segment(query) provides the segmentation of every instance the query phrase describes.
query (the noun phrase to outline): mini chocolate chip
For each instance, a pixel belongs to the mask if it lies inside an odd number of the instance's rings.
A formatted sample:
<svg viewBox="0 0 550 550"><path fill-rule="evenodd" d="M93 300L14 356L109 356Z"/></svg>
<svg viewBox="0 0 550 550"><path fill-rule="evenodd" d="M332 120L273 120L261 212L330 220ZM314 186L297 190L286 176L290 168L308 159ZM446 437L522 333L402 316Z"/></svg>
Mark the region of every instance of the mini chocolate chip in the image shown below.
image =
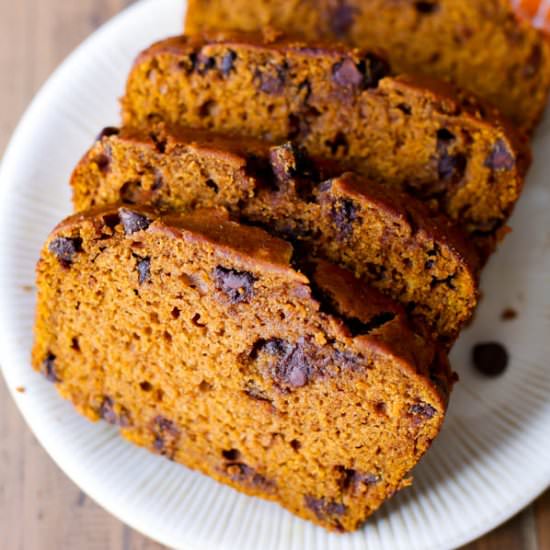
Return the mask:
<svg viewBox="0 0 550 550"><path fill-rule="evenodd" d="M509 355L504 346L497 342L489 342L487 343L481 343L474 346L472 354L473 363L476 369L483 374L490 377L495 377L501 375L507 368L509 360Z"/></svg>
<svg viewBox="0 0 550 550"><path fill-rule="evenodd" d="M200 75L205 75L209 71L216 67L216 60L214 57L208 56L201 52L200 52L195 59L194 68Z"/></svg>
<svg viewBox="0 0 550 550"><path fill-rule="evenodd" d="M142 214L129 210L125 208L120 208L118 212L126 235L131 235L139 231L145 230L151 225L152 221Z"/></svg>
<svg viewBox="0 0 550 550"><path fill-rule="evenodd" d="M52 353L48 353L41 366L41 371L47 380L51 382L56 383L61 381L58 375L57 375L55 362L57 357Z"/></svg>
<svg viewBox="0 0 550 550"><path fill-rule="evenodd" d="M102 419L103 419L109 423L115 425L118 423L118 418L114 410L114 402L111 397L105 396L99 409L99 413Z"/></svg>
<svg viewBox="0 0 550 550"><path fill-rule="evenodd" d="M159 137L155 132L151 132L149 135L154 144L156 149L158 153L163 154L165 153L167 144L167 140L164 138Z"/></svg>
<svg viewBox="0 0 550 550"><path fill-rule="evenodd" d="M328 23L332 32L333 32L336 37L342 38L346 36L354 23L355 16L358 11L357 8L347 4L345 0L339 0L337 5L328 10Z"/></svg>
<svg viewBox="0 0 550 550"><path fill-rule="evenodd" d="M220 64L220 70L225 77L232 71L234 67L234 63L237 58L236 52L229 50L222 58Z"/></svg>
<svg viewBox="0 0 550 550"><path fill-rule="evenodd" d="M67 237L59 237L50 242L48 247L49 251L53 253L64 267L69 267L72 263L74 255L82 251L82 239L77 237L73 238Z"/></svg>
<svg viewBox="0 0 550 550"><path fill-rule="evenodd" d="M136 266L138 272L138 276L139 284L141 285L151 280L150 264L150 260L149 256L144 258L140 258Z"/></svg>
<svg viewBox="0 0 550 550"><path fill-rule="evenodd" d="M408 410L409 414L413 415L417 417L420 417L427 420L432 418L437 412L436 409L429 404L422 401L411 405Z"/></svg>
<svg viewBox="0 0 550 550"><path fill-rule="evenodd" d="M332 155L337 155L341 148L342 155L347 156L349 149L349 144L347 138L343 132L338 132L332 140L326 140L326 145L330 148Z"/></svg>
<svg viewBox="0 0 550 550"><path fill-rule="evenodd" d="M401 103L397 105L397 108L402 111L405 115L410 115L412 114L412 110L411 106L405 103Z"/></svg>
<svg viewBox="0 0 550 550"><path fill-rule="evenodd" d="M346 58L335 64L332 69L332 78L335 83L341 86L350 87L359 87L363 82L364 76L355 63L351 58Z"/></svg>
<svg viewBox="0 0 550 550"><path fill-rule="evenodd" d="M425 268L425 269L429 270L433 268L435 264L436 263L434 259L430 259L426 261L424 266Z"/></svg>
<svg viewBox="0 0 550 550"><path fill-rule="evenodd" d="M359 207L354 202L349 199L343 199L339 198L333 203L330 214L333 221L338 231L340 238L344 239L349 237L352 233L354 223L358 218Z"/></svg>
<svg viewBox="0 0 550 550"><path fill-rule="evenodd" d="M180 434L179 430L176 426L174 422L161 415L157 415L153 420L153 427L152 429L154 437L153 445L154 449L171 458L175 452L175 447Z"/></svg>
<svg viewBox="0 0 550 550"><path fill-rule="evenodd" d="M418 13L425 14L432 14L438 10L440 6L436 2L422 1L417 1L414 5Z"/></svg>
<svg viewBox="0 0 550 550"><path fill-rule="evenodd" d="M101 153L94 160L99 170L104 174L108 173L110 171L111 159L110 155Z"/></svg>
<svg viewBox="0 0 550 550"><path fill-rule="evenodd" d="M348 491L355 493L376 484L380 481L380 477L370 473L361 472L354 469L346 468L342 466L337 466L336 469L340 475L339 484L343 492L344 491Z"/></svg>
<svg viewBox="0 0 550 550"><path fill-rule="evenodd" d="M96 141L100 141L103 138L110 137L115 135L119 135L120 131L120 129L116 127L106 127L101 130L101 132L96 136Z"/></svg>
<svg viewBox="0 0 550 550"><path fill-rule="evenodd" d="M221 266L217 266L214 270L213 275L217 289L221 291L229 297L230 301L234 304L246 302L253 296L253 285L258 279L248 272L243 272Z"/></svg>
<svg viewBox="0 0 550 550"><path fill-rule="evenodd" d="M443 279L437 279L436 277L432 277L432 279L430 285L432 289L434 289L443 284L444 284L450 289L455 290L456 288L454 284L454 280L456 277L456 273L454 273Z"/></svg>
<svg viewBox="0 0 550 550"><path fill-rule="evenodd" d="M219 191L219 187L215 182L215 181L211 179L207 179L205 183L206 186L212 190L217 194Z"/></svg>
<svg viewBox="0 0 550 550"><path fill-rule="evenodd" d="M437 140L439 141L448 142L446 143L452 142L456 139L455 135L447 129L445 128L441 128L437 131L436 136L437 134Z"/></svg>
<svg viewBox="0 0 550 550"><path fill-rule="evenodd" d="M492 150L486 159L484 164L485 166L494 170L511 170L515 165L515 160L512 154L507 147L506 143L500 138L495 144Z"/></svg>
<svg viewBox="0 0 550 550"><path fill-rule="evenodd" d="M345 514L347 509L344 504L326 500L323 498L316 498L311 495L305 495L304 500L306 507L313 511L319 520L323 520L328 517L336 515L341 516Z"/></svg>

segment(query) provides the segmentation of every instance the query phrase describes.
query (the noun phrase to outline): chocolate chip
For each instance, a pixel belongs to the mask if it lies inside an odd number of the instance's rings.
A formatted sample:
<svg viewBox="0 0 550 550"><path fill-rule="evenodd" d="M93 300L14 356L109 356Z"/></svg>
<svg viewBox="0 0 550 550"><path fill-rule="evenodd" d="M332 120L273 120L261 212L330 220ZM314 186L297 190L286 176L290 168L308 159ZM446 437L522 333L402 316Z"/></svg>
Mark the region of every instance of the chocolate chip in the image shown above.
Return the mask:
<svg viewBox="0 0 550 550"><path fill-rule="evenodd" d="M273 167L269 160L263 156L261 156L254 154L249 154L246 158L245 171L246 175L255 178L268 187L275 189L277 185L276 177L273 171Z"/></svg>
<svg viewBox="0 0 550 550"><path fill-rule="evenodd" d="M438 142L444 142L449 143L454 142L456 138L454 134L447 129L445 128L439 128L436 133Z"/></svg>
<svg viewBox="0 0 550 550"><path fill-rule="evenodd" d="M98 168L103 174L107 174L110 170L111 163L111 159L110 155L101 153L103 154L100 154L94 159L96 164Z"/></svg>
<svg viewBox="0 0 550 550"><path fill-rule="evenodd" d="M104 138L110 137L115 135L119 135L120 131L120 129L116 127L106 127L101 130L101 132L96 136L96 141L99 141Z"/></svg>
<svg viewBox="0 0 550 550"><path fill-rule="evenodd" d="M260 91L270 95L280 95L284 90L286 82L286 76L288 68L285 63L281 66L269 65L262 70L257 70L255 74L255 78L258 82Z"/></svg>
<svg viewBox="0 0 550 550"><path fill-rule="evenodd" d="M509 355L504 346L497 342L489 342L487 343L481 343L474 346L472 354L473 363L476 369L483 374L489 377L495 377L501 375L507 368L509 360Z"/></svg>
<svg viewBox="0 0 550 550"><path fill-rule="evenodd" d="M354 23L355 16L358 11L357 8L347 4L345 0L339 0L337 5L328 10L328 23L332 32L338 37L342 38L346 36Z"/></svg>
<svg viewBox="0 0 550 550"><path fill-rule="evenodd" d="M56 357L53 353L48 353L41 366L41 371L47 380L51 382L56 383L61 381L56 371L56 364L55 366Z"/></svg>
<svg viewBox="0 0 550 550"><path fill-rule="evenodd" d="M158 153L163 154L165 153L167 144L167 140L165 138L159 137L156 133L152 132L149 135L154 144L156 149Z"/></svg>
<svg viewBox="0 0 550 550"><path fill-rule="evenodd" d="M437 412L436 409L429 404L422 401L411 405L408 410L409 414L421 419L428 420L432 418Z"/></svg>
<svg viewBox="0 0 550 550"><path fill-rule="evenodd" d="M515 165L515 160L512 154L507 147L506 143L500 138L495 144L492 150L486 159L484 164L485 166L494 170L511 170Z"/></svg>
<svg viewBox="0 0 550 550"><path fill-rule="evenodd" d="M324 520L331 516L341 516L345 514L347 510L346 506L343 504L321 498L316 498L311 495L305 495L304 500L306 507L313 511L319 520Z"/></svg>
<svg viewBox="0 0 550 550"><path fill-rule="evenodd" d="M49 251L53 253L64 267L69 267L72 263L74 255L82 251L82 238L57 237L48 246Z"/></svg>
<svg viewBox="0 0 550 550"><path fill-rule="evenodd" d="M99 414L101 418L110 424L125 427L130 425L128 411L123 407L120 408L120 412L118 415L115 411L114 402L112 398L108 396L105 396L99 409Z"/></svg>
<svg viewBox="0 0 550 550"><path fill-rule="evenodd" d="M340 474L339 484L342 491L348 491L353 494L363 492L373 485L379 483L381 477L370 473L361 472L354 469L345 468L342 465L335 468Z"/></svg>
<svg viewBox="0 0 550 550"><path fill-rule="evenodd" d="M414 5L417 12L424 15L427 14L432 14L438 10L440 6L436 2L422 1L417 1Z"/></svg>
<svg viewBox="0 0 550 550"><path fill-rule="evenodd" d="M120 208L118 212L126 235L131 235L139 231L145 230L149 227L152 222L145 215L129 210L125 208Z"/></svg>
<svg viewBox="0 0 550 550"><path fill-rule="evenodd" d="M269 492L273 491L275 487L275 483L259 473L253 468L244 463L238 462L226 464L225 469L226 474L235 482L257 488L261 490Z"/></svg>
<svg viewBox="0 0 550 550"><path fill-rule="evenodd" d="M236 52L229 50L222 58L220 64L220 70L225 77L232 71L234 67L234 63L237 58Z"/></svg>
<svg viewBox="0 0 550 550"><path fill-rule="evenodd" d="M430 259L426 261L424 267L427 270L429 270L433 268L435 264L436 263L434 259Z"/></svg>
<svg viewBox="0 0 550 550"><path fill-rule="evenodd" d="M355 63L351 58L346 58L335 64L332 69L332 78L335 83L341 86L348 87L360 87L363 82L364 76Z"/></svg>
<svg viewBox="0 0 550 550"><path fill-rule="evenodd" d="M201 75L205 75L209 71L216 67L216 60L214 57L208 56L201 52L195 57L194 67L195 71Z"/></svg>
<svg viewBox="0 0 550 550"><path fill-rule="evenodd" d="M264 352L269 355L275 357L275 361L271 366L270 375L281 385L296 388L305 386L308 382L313 370L311 364L312 356L311 358L302 339L295 344L292 344L284 340L277 338L273 338L268 340L261 340L256 343L250 355L253 358L257 357L260 352Z"/></svg>
<svg viewBox="0 0 550 550"><path fill-rule="evenodd" d="M138 280L140 285L141 285L151 280L150 263L150 257L146 257L144 258L140 258L136 264L136 268L138 272Z"/></svg>
<svg viewBox="0 0 550 550"><path fill-rule="evenodd" d="M358 218L359 207L354 202L349 199L343 199L339 198L333 203L330 214L333 221L338 231L340 238L344 239L349 237L352 233L354 223Z"/></svg>
<svg viewBox="0 0 550 550"><path fill-rule="evenodd" d="M405 103L401 103L397 105L397 108L402 111L405 115L410 115L412 114L412 110L411 106Z"/></svg>
<svg viewBox="0 0 550 550"><path fill-rule="evenodd" d="M221 291L229 297L230 301L234 304L246 302L253 296L253 286L257 279L251 273L227 268L218 265L214 270L213 275L217 289Z"/></svg>
<svg viewBox="0 0 550 550"><path fill-rule="evenodd" d="M180 435L180 432L174 422L161 415L157 415L153 420L153 425L152 429L154 437L153 446L158 452L169 457L173 457L176 449L176 445Z"/></svg>

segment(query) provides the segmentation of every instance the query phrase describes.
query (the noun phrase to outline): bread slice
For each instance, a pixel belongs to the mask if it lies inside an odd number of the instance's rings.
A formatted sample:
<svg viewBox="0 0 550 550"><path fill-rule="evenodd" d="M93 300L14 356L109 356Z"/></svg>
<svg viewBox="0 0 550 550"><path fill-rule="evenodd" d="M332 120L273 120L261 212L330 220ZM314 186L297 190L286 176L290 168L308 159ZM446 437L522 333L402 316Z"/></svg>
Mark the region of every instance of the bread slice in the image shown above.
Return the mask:
<svg viewBox="0 0 550 550"><path fill-rule="evenodd" d="M240 226L218 213L198 211L191 215L163 217L153 211L134 207L91 211L67 219L55 229L45 244L37 269L38 300L33 363L79 411L92 420L103 419L118 426L126 439L202 472L241 491L279 502L294 513L330 529L353 530L405 482L406 477L437 435L444 418L453 378L444 355L434 344L412 331L400 306L363 286L348 272L322 261L312 266L309 277L291 267L292 246L259 229Z"/></svg>
<svg viewBox="0 0 550 550"><path fill-rule="evenodd" d="M198 131L172 130L151 136L128 129L109 129L95 144L78 165L72 177L75 211L117 202L150 204L171 211L184 211L199 207L226 207L235 219L261 225L273 233L289 238L304 251L346 266L358 276L405 305L410 313L428 325L438 339L452 342L461 328L471 317L477 303L478 261L472 248L448 219L432 213L419 201L350 173L342 174L337 166L313 161L301 150L289 143L271 147L265 142L236 139Z"/></svg>
<svg viewBox="0 0 550 550"><path fill-rule="evenodd" d="M278 38L272 39L238 35L224 38L176 37L159 42L140 55L130 75L123 103L124 123L129 126L147 127L159 119L169 123L280 141L291 138L315 155L337 159L368 177L435 203L479 240L483 248L492 250L521 191L528 162L527 149L514 130L506 126L496 113L476 102L472 97L456 92L442 84L435 84L407 76L390 76L388 65L374 54L337 46L324 46L301 43Z"/></svg>
<svg viewBox="0 0 550 550"><path fill-rule="evenodd" d="M350 0L281 0L277 2L240 0L189 0L186 22L186 33L193 34L209 29L255 31L267 25L288 32L300 34L307 40L342 40L353 46L384 50L396 71L427 75L449 80L491 102L522 129L530 132L538 121L546 104L550 85L550 46L544 33L533 27L532 22L516 15L512 0L430 0L426 1Z"/></svg>

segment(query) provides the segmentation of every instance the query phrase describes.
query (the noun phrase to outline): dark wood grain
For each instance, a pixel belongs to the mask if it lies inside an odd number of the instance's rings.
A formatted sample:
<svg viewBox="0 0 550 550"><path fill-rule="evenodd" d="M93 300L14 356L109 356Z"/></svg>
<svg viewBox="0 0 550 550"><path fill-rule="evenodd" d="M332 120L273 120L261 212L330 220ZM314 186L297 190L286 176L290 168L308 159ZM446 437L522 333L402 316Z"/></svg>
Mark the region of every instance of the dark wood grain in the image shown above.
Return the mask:
<svg viewBox="0 0 550 550"><path fill-rule="evenodd" d="M16 409L2 380L0 384L0 550L158 550L162 547L125 526L90 500L64 475L39 446ZM20 116L39 87L59 62L82 40L103 22L132 2L127 0L0 0L0 153L3 151ZM467 546L466 550L550 550L550 491L532 506L490 534Z"/></svg>

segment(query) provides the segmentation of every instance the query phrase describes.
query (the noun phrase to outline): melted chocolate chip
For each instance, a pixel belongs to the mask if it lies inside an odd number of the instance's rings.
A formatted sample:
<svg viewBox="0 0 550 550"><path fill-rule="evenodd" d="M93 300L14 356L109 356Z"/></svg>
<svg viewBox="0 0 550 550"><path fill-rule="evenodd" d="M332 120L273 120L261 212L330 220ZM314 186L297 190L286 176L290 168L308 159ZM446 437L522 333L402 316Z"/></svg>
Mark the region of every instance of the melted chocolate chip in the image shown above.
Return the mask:
<svg viewBox="0 0 550 550"><path fill-rule="evenodd" d="M438 164L438 174L439 178L445 181L460 181L464 174L467 162L466 158L463 154L451 155L445 150L440 153Z"/></svg>
<svg viewBox="0 0 550 550"><path fill-rule="evenodd" d="M220 70L225 77L234 69L234 63L237 58L236 52L229 50L222 58L220 64Z"/></svg>
<svg viewBox="0 0 550 550"><path fill-rule="evenodd" d="M281 385L296 388L305 386L308 382L313 370L312 363L312 358L308 352L303 339L294 344L278 338L273 338L268 340L261 340L256 343L250 355L254 359L260 352L264 352L269 355L273 356L276 360L272 363L270 375Z"/></svg>
<svg viewBox="0 0 550 550"><path fill-rule="evenodd" d="M347 510L344 504L331 501L321 498L316 498L311 495L305 495L304 500L306 507L313 511L319 520L323 520L331 516L341 516L345 514Z"/></svg>
<svg viewBox="0 0 550 550"><path fill-rule="evenodd" d="M213 275L217 289L221 291L229 297L230 301L234 304L248 302L253 295L253 285L258 279L248 272L243 272L221 266L217 266L214 271Z"/></svg>
<svg viewBox="0 0 550 550"><path fill-rule="evenodd" d="M142 188L140 180L131 180L133 181L128 181L123 184L120 189L119 194L121 202L128 204L135 204L139 203L142 195Z"/></svg>
<svg viewBox="0 0 550 550"><path fill-rule="evenodd" d="M149 282L151 279L150 264L150 260L149 256L144 258L139 258L139 259L136 265L136 268L138 272L138 280L140 285Z"/></svg>
<svg viewBox="0 0 550 550"><path fill-rule="evenodd" d="M119 215L126 235L131 235L139 231L146 230L152 222L145 215L129 210L125 208L119 208Z"/></svg>
<svg viewBox="0 0 550 550"><path fill-rule="evenodd" d="M378 85L380 80L392 73L390 67L386 60L373 54L367 54L367 56L360 62L359 67L364 76L363 83L363 88L376 88Z"/></svg>
<svg viewBox="0 0 550 550"><path fill-rule="evenodd" d="M104 138L110 137L115 135L119 135L120 131L120 129L116 127L106 127L102 129L102 131L96 136L96 141L99 141Z"/></svg>
<svg viewBox="0 0 550 550"><path fill-rule="evenodd" d="M355 63L351 58L346 58L334 65L332 69L332 78L335 83L341 86L348 87L360 87L363 82L364 76Z"/></svg>
<svg viewBox="0 0 550 550"><path fill-rule="evenodd" d="M328 23L332 32L333 32L336 37L342 38L346 36L350 30L354 22L355 16L358 11L357 8L347 4L345 0L339 0L337 5L328 10Z"/></svg>
<svg viewBox="0 0 550 550"><path fill-rule="evenodd" d="M333 221L338 231L340 238L344 239L349 237L352 234L354 221L358 219L359 207L352 201L348 199L337 199L332 206L330 214Z"/></svg>
<svg viewBox="0 0 550 550"><path fill-rule="evenodd" d="M110 154L105 154L101 153L94 160L98 168L101 173L106 174L110 171L111 163L111 158ZM104 148L108 153L107 147Z"/></svg>
<svg viewBox="0 0 550 550"><path fill-rule="evenodd" d="M195 59L194 67L195 71L201 75L205 75L209 71L216 67L216 60L214 57L208 56L200 52Z"/></svg>
<svg viewBox="0 0 550 550"><path fill-rule="evenodd" d="M485 166L494 170L511 170L515 165L515 160L512 154L507 147L506 143L500 138L495 144L492 150L486 159L484 164Z"/></svg>
<svg viewBox="0 0 550 550"><path fill-rule="evenodd" d="M56 371L55 360L56 362L56 357L53 353L48 353L48 354L42 363L41 367L41 371L47 380L51 382L56 383L61 381Z"/></svg>
<svg viewBox="0 0 550 550"><path fill-rule="evenodd" d="M504 346L497 342L489 342L487 343L481 343L474 346L472 354L473 363L476 369L483 374L489 377L495 377L501 375L507 368L509 360L509 355Z"/></svg>
<svg viewBox="0 0 550 550"><path fill-rule="evenodd" d="M61 264L65 267L69 267L72 263L74 255L82 251L82 239L80 238L59 237L50 242L48 247L49 251L53 253Z"/></svg>
<svg viewBox="0 0 550 550"><path fill-rule="evenodd" d="M437 412L435 408L428 404L422 401L417 402L419 403L412 404L409 408L408 412L415 417L420 419L427 420L431 419Z"/></svg>

